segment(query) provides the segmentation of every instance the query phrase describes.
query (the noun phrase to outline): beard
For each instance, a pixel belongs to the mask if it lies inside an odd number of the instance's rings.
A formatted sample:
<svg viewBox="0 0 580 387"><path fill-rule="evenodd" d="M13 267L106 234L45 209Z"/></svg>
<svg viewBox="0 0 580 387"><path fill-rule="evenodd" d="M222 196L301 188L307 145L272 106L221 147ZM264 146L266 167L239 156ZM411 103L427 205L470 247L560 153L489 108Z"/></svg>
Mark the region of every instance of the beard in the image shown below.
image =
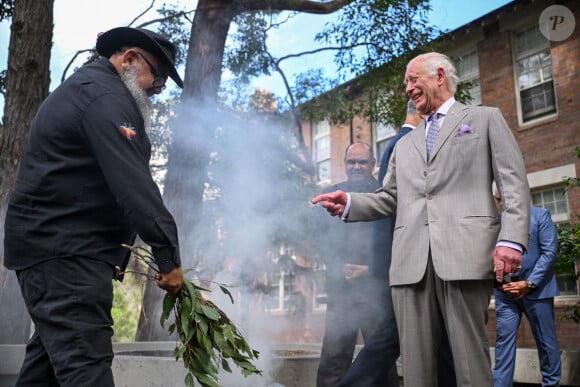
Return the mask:
<svg viewBox="0 0 580 387"><path fill-rule="evenodd" d="M152 103L146 91L140 87L137 80L138 76L138 70L136 66L131 66L123 71L120 75L121 79L135 100L143 117L146 132L149 133L151 129L152 113Z"/></svg>

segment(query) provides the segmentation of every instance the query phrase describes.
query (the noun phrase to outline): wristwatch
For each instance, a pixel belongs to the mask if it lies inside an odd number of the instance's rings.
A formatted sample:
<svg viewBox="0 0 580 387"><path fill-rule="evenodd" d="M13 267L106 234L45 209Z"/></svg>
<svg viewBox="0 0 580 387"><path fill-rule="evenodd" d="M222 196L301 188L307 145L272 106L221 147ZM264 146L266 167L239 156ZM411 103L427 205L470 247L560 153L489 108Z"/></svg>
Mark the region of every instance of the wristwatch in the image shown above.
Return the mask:
<svg viewBox="0 0 580 387"><path fill-rule="evenodd" d="M537 286L532 282L528 280L526 280L527 286L530 290L533 290L537 288Z"/></svg>

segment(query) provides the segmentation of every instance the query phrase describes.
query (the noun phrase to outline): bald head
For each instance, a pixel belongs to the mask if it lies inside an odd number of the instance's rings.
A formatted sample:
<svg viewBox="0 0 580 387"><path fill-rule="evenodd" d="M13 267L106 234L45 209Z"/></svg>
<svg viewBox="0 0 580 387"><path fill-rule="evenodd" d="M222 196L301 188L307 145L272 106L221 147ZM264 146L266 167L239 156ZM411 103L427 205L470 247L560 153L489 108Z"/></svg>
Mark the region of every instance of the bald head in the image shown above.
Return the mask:
<svg viewBox="0 0 580 387"><path fill-rule="evenodd" d="M371 145L364 143L353 143L346 149L344 163L345 161L345 171L349 182L357 183L366 181L372 178L372 172L374 168L375 162Z"/></svg>

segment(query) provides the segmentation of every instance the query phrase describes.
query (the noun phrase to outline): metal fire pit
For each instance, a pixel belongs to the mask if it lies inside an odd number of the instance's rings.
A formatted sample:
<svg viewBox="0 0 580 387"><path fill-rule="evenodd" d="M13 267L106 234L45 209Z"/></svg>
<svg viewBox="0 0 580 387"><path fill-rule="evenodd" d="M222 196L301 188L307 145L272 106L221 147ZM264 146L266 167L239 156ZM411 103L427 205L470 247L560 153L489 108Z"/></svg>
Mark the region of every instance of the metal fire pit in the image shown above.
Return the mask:
<svg viewBox="0 0 580 387"><path fill-rule="evenodd" d="M316 372L318 365L320 353L320 345L294 344L277 344L275 349L269 350L257 348L260 352L260 358L255 365L264 372L262 376L254 375L246 378L237 372L237 368L231 363L233 373L220 372L220 383L224 387L314 387L316 383ZM176 361L173 356L174 342L137 342L131 343L115 344L115 356L113 364L114 379L117 387L140 387L144 386L159 387L169 387L182 386L186 374L181 360Z"/></svg>

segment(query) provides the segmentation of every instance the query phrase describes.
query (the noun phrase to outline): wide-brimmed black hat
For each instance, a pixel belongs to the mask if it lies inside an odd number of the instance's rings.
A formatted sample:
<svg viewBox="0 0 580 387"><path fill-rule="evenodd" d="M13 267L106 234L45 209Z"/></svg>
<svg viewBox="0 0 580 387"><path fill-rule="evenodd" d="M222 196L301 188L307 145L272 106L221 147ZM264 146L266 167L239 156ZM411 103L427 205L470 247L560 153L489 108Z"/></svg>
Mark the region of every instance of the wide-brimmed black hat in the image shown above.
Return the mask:
<svg viewBox="0 0 580 387"><path fill-rule="evenodd" d="M183 82L177 72L175 67L176 49L175 45L165 38L155 32L142 28L118 27L101 34L97 37L96 49L99 54L108 58L119 49L123 47L138 47L147 51L170 66L169 78L170 76L179 87L183 88Z"/></svg>

